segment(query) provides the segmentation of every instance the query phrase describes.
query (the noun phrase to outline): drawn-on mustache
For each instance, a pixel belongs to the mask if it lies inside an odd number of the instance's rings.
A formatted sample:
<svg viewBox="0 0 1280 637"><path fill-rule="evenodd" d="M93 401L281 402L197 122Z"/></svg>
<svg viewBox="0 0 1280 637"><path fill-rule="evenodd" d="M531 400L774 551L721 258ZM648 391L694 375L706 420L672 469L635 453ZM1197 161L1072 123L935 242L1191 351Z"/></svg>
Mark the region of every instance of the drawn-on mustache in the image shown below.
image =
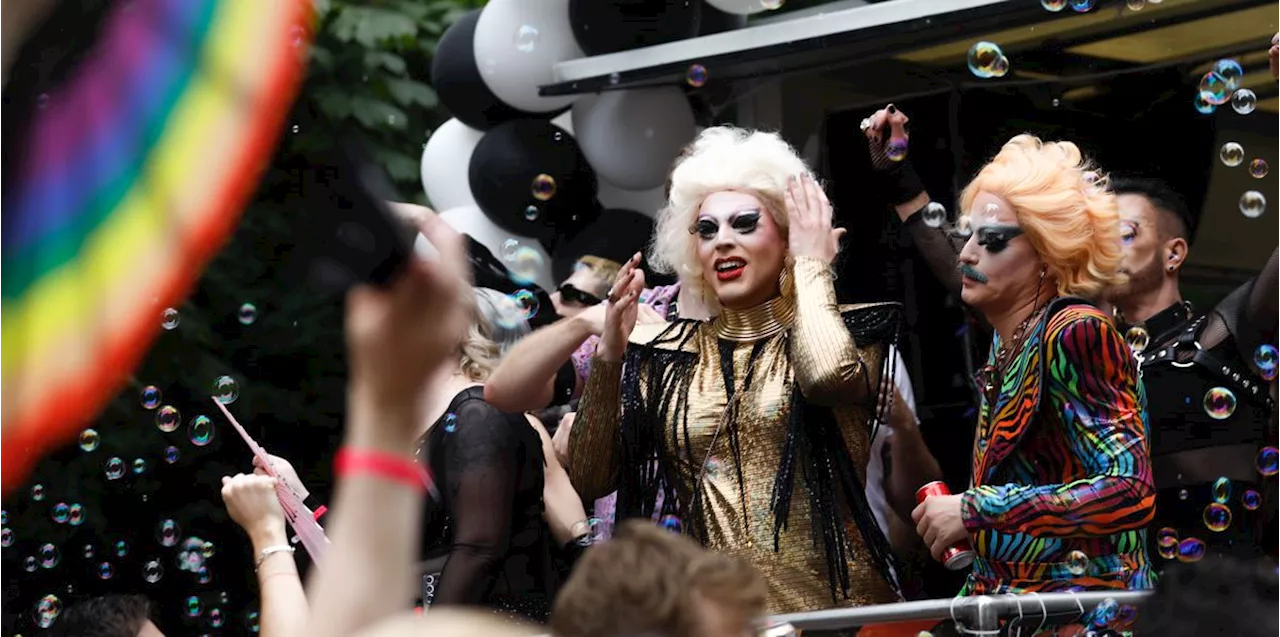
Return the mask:
<svg viewBox="0 0 1280 637"><path fill-rule="evenodd" d="M988 283L988 277L969 264L960 264L958 268L959 271L963 276L982 284Z"/></svg>

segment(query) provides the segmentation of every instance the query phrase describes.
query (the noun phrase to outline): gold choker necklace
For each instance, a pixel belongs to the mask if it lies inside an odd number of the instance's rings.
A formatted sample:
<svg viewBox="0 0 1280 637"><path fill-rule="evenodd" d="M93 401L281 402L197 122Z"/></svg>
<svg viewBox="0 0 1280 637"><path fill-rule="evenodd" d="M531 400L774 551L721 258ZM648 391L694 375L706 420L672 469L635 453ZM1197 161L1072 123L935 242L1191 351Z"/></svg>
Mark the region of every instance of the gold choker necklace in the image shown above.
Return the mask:
<svg viewBox="0 0 1280 637"><path fill-rule="evenodd" d="M766 302L745 310L735 310L723 308L713 323L718 337L730 341L748 342L770 337L787 329L792 325L795 314L795 304L784 296L777 296Z"/></svg>

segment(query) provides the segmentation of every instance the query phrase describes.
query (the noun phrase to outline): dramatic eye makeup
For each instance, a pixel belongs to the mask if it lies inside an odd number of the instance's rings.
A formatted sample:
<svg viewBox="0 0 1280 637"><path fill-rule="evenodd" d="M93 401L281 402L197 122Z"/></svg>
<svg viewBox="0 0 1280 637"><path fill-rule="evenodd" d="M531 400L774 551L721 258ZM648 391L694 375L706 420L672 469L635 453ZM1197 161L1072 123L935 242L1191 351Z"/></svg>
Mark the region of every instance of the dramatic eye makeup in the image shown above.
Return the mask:
<svg viewBox="0 0 1280 637"><path fill-rule="evenodd" d="M1125 245L1129 245L1133 243L1139 230L1139 226L1137 223L1124 221L1120 223L1121 233L1121 242Z"/></svg>
<svg viewBox="0 0 1280 637"><path fill-rule="evenodd" d="M1022 229L1016 226L1006 225L992 225L978 228L975 232L977 243L985 248L989 253L994 254L1001 252L1008 247L1010 241L1023 233Z"/></svg>
<svg viewBox="0 0 1280 637"><path fill-rule="evenodd" d="M729 220L729 225L739 234L745 235L754 232L759 226L761 212L757 209L749 209L732 214ZM717 236L720 225L714 218L707 216L699 218L689 229L690 233L698 236L701 240L708 241L713 239Z"/></svg>

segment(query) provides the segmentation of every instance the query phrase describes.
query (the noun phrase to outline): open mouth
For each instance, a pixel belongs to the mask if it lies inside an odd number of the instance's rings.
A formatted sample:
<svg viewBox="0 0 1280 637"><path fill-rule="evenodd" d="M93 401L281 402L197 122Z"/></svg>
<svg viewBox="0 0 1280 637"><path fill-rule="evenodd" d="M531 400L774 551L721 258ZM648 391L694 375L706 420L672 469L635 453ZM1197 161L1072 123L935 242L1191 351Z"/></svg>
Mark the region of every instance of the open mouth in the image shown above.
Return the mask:
<svg viewBox="0 0 1280 637"><path fill-rule="evenodd" d="M988 281L988 277L971 266L967 264L962 264L959 268L960 274L966 279L968 279L980 284L986 284Z"/></svg>
<svg viewBox="0 0 1280 637"><path fill-rule="evenodd" d="M747 263L742 259L738 258L728 258L716 260L714 265L717 279L721 281L727 281L739 278L744 272Z"/></svg>

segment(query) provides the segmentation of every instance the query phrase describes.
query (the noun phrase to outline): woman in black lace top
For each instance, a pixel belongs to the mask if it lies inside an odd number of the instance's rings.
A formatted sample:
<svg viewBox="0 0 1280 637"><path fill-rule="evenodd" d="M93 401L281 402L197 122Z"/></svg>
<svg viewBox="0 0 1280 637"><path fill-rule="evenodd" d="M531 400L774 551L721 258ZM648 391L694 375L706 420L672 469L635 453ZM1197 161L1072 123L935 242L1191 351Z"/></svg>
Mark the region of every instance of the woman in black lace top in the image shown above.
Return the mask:
<svg viewBox="0 0 1280 637"><path fill-rule="evenodd" d="M560 581L553 555L572 527L585 528L583 508L553 454L543 454L551 442L539 422L523 414L504 414L483 400L483 382L499 358L503 347L529 331L508 297L483 288L476 290L477 317L456 365L443 370L428 390L428 413L438 415L419 440L419 457L430 470L437 490L426 508L423 533L423 599L425 604L486 606L504 614L545 622Z"/></svg>

